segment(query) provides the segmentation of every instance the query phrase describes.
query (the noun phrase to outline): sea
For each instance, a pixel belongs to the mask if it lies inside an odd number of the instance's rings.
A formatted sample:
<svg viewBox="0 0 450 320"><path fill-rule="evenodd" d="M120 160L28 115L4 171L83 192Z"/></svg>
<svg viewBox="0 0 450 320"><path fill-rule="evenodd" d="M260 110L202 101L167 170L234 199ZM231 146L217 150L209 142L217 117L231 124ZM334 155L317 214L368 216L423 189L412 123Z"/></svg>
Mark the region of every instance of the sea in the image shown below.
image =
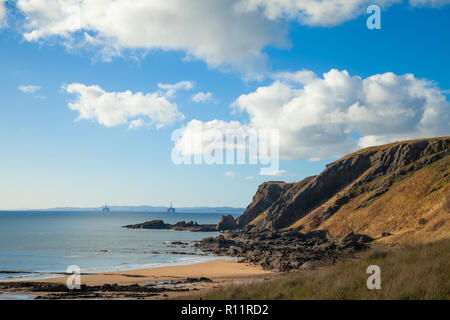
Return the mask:
<svg viewBox="0 0 450 320"><path fill-rule="evenodd" d="M97 212L80 212L15 211L11 212L0 212L0 281L45 279L55 277L65 272L69 266L77 265L83 273L91 273L138 269L199 263L224 258L211 255L205 255L193 247L194 242L210 236L217 236L218 232L190 232L166 230L132 229L123 228L122 226L158 219L171 224L180 221L195 221L200 224L217 224L222 214L214 213L142 213L112 212L108 214ZM185 248L171 244L174 240L189 243ZM173 252L182 252L186 254L177 254Z"/></svg>

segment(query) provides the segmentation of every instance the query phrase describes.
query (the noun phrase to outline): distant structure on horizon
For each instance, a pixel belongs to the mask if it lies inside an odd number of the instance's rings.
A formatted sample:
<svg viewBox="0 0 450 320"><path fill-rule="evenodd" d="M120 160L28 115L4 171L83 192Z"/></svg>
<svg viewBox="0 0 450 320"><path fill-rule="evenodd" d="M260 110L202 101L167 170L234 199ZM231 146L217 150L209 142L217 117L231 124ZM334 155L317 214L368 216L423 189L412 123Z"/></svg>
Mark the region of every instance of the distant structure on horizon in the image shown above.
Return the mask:
<svg viewBox="0 0 450 320"><path fill-rule="evenodd" d="M110 212L110 208L105 204L106 205L102 208L102 212L105 214L109 214Z"/></svg>
<svg viewBox="0 0 450 320"><path fill-rule="evenodd" d="M167 212L175 212L176 211L174 207L173 208L172 203L171 201L170 206L167 210Z"/></svg>

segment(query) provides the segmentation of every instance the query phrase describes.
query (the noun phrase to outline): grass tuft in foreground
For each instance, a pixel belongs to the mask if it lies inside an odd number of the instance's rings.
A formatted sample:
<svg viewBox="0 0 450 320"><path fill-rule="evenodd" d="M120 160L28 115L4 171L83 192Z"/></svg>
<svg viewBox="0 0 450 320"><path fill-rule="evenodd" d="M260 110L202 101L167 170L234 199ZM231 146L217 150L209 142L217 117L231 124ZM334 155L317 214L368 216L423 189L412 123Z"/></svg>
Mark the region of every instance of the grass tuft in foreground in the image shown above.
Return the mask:
<svg viewBox="0 0 450 320"><path fill-rule="evenodd" d="M214 289L201 296L192 296L187 298L218 299L347 299L450 299L450 238L436 242L412 247L372 249L364 254L361 258L340 262L335 265L309 271L301 271L282 275L272 280L244 285L234 285L219 289ZM367 278L371 275L365 273L368 265L378 265L381 269L381 290L369 290L366 285Z"/></svg>

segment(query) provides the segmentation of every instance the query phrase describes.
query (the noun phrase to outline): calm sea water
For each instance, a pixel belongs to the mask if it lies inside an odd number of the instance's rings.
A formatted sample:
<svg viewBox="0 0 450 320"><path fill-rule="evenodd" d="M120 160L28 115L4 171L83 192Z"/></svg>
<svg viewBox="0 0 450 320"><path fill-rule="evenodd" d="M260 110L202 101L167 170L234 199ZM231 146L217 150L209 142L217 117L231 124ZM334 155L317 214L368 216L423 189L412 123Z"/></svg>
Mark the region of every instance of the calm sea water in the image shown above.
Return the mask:
<svg viewBox="0 0 450 320"><path fill-rule="evenodd" d="M163 230L139 230L122 228L123 225L139 223L155 219L161 219L168 223L194 220L200 224L217 223L221 214L165 213L112 213L108 215L90 212L0 212L0 281L10 280L16 278L41 278L54 276L54 272L64 272L69 265L77 265L85 272L98 272L136 269L171 265L197 263L218 258L213 256L205 256L192 247L183 248L177 247L171 247L170 241L192 242L208 236L217 236L216 232L186 232ZM1 271L24 271L32 273L7 274ZM185 251L188 255L181 255L170 253L170 251Z"/></svg>

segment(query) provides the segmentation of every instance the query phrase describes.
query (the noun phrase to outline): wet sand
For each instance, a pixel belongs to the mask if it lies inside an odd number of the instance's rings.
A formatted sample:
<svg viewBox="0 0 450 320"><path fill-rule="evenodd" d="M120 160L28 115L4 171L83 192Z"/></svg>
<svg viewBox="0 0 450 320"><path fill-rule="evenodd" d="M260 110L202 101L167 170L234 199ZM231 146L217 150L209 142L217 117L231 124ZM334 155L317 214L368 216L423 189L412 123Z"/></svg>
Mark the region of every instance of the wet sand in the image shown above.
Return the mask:
<svg viewBox="0 0 450 320"><path fill-rule="evenodd" d="M152 295L136 295L141 299L164 299L193 294L199 294L203 291L218 287L239 283L257 281L261 281L275 275L276 273L264 270L257 266L231 261L218 260L202 263L189 265L164 267L125 271L109 272L85 275L81 275L81 284L88 286L102 286L107 285L130 286L136 284L144 286L149 284L170 289L182 289L177 291L161 291L160 293ZM50 279L29 281L35 283L66 284L68 276ZM101 295L104 290L99 290L101 296L95 298L130 298L130 294L122 296L118 293ZM20 288L15 288L17 289L9 292L17 293L30 293L30 291ZM34 292L34 294L44 296L51 295L51 292ZM208 280L195 281L203 277Z"/></svg>

